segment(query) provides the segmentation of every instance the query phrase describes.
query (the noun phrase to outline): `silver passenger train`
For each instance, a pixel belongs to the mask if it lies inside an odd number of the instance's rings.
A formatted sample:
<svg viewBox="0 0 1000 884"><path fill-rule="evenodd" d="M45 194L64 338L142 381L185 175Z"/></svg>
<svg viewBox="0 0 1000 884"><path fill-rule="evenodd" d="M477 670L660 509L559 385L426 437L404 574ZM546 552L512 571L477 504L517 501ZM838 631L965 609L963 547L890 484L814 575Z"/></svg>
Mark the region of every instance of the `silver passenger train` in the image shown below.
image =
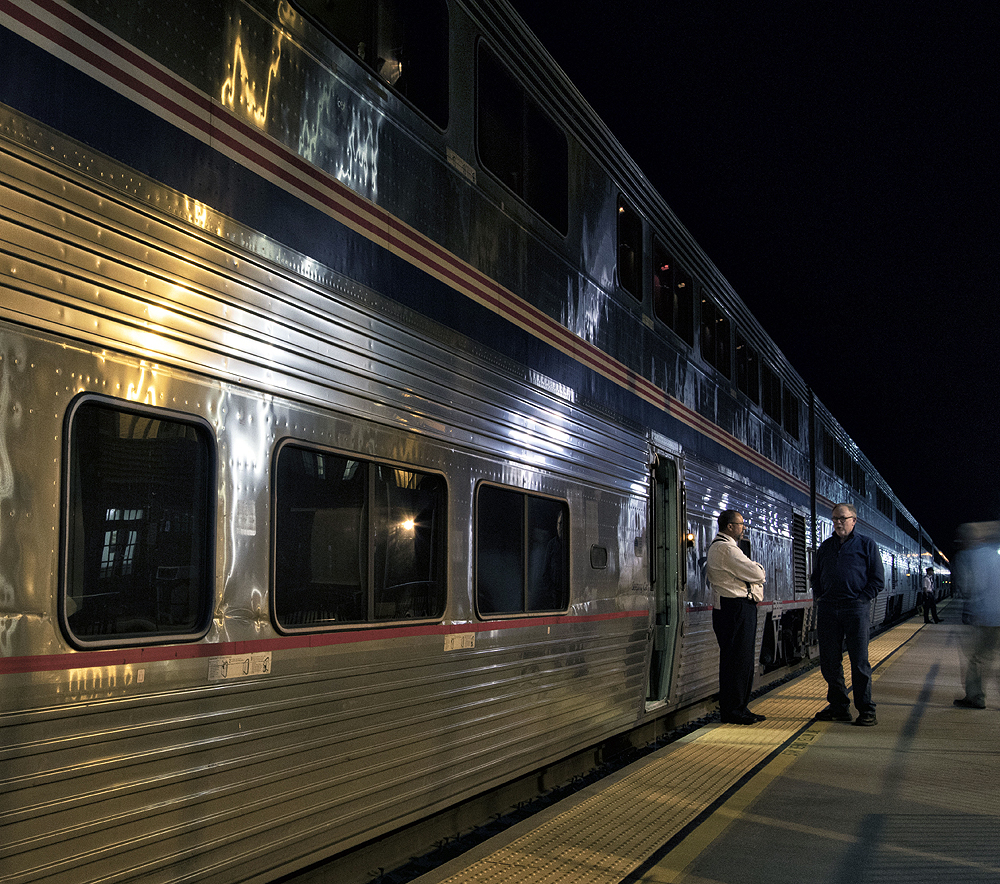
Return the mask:
<svg viewBox="0 0 1000 884"><path fill-rule="evenodd" d="M0 876L6 882L262 882L372 839L573 753L711 698L717 687L717 655L702 564L719 511L740 508L769 579L760 619L758 685L813 651L810 551L830 530L830 505L849 498L884 552L888 584L873 613L873 629L914 609L921 566L946 571L945 560L504 0L211 0L0 0Z"/></svg>

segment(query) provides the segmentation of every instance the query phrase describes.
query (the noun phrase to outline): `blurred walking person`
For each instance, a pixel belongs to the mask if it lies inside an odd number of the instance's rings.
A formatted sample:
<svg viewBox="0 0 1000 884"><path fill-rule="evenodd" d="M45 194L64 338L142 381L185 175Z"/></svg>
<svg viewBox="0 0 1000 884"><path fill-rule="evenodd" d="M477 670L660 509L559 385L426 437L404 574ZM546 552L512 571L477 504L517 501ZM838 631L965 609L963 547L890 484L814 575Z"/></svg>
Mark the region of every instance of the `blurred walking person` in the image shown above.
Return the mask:
<svg viewBox="0 0 1000 884"><path fill-rule="evenodd" d="M995 674L997 656L1000 649L1000 522L979 522L962 524L958 533L959 550L956 556L955 576L958 592L964 602L963 621L968 627L963 645L966 657L965 696L953 701L956 706L983 710L986 706L985 682Z"/></svg>

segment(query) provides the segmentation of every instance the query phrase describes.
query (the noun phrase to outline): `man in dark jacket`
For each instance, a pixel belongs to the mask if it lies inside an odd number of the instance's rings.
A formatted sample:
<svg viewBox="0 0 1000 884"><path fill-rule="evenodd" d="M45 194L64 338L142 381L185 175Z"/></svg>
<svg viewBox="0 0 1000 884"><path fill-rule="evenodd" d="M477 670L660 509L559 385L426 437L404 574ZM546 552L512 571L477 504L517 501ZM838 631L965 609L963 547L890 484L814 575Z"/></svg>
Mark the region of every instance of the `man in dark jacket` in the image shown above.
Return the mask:
<svg viewBox="0 0 1000 884"><path fill-rule="evenodd" d="M845 642L850 661L854 702L859 714L854 723L861 726L876 726L875 704L871 697L871 668L868 657L871 602L884 587L884 569L878 546L868 537L856 533L857 511L853 505L841 503L833 508L834 535L823 542L817 551L811 581L817 605L817 626L821 672L828 685L827 697L828 705L815 718L825 721L851 721L850 704L843 672L843 647Z"/></svg>

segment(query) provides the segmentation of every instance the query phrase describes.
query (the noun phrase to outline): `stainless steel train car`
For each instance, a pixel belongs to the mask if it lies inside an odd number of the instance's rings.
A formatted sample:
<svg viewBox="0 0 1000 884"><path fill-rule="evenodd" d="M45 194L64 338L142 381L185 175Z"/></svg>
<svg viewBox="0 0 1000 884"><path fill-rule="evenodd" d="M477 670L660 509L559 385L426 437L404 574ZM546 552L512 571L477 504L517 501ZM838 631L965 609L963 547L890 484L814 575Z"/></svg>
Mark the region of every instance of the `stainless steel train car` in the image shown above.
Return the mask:
<svg viewBox="0 0 1000 884"><path fill-rule="evenodd" d="M913 610L921 566L947 567L935 547L512 10L501 0L363 0L349 5L307 0L0 0L0 847L4 882L263 882L382 835L586 747L712 698L718 670L703 559L721 509L741 508L769 578L760 624L759 684L812 652L809 564L833 503L850 498L882 547L891 581L873 616L873 627Z"/></svg>

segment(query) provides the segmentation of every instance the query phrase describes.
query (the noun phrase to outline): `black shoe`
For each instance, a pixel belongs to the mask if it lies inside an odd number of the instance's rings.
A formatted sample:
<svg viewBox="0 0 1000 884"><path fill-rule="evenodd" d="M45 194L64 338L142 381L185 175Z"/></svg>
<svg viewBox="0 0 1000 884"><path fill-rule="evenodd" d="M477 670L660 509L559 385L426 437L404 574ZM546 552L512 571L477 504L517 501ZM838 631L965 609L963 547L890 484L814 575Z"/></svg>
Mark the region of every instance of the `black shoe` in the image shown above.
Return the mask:
<svg viewBox="0 0 1000 884"><path fill-rule="evenodd" d="M751 725L757 723L758 717L751 713L733 713L731 714L722 714L720 717L721 722L724 724Z"/></svg>
<svg viewBox="0 0 1000 884"><path fill-rule="evenodd" d="M868 727L875 726L877 723L877 719L875 713L871 712L865 712L858 715L857 719L854 721L854 725Z"/></svg>
<svg viewBox="0 0 1000 884"><path fill-rule="evenodd" d="M849 709L837 710L831 706L827 706L814 716L815 720L822 721L831 721L850 722L853 720Z"/></svg>
<svg viewBox="0 0 1000 884"><path fill-rule="evenodd" d="M965 697L953 700L954 705L962 708L981 709L985 709L985 703L980 704Z"/></svg>
<svg viewBox="0 0 1000 884"><path fill-rule="evenodd" d="M757 723L762 722L766 720L766 716L751 711L749 714Z"/></svg>

